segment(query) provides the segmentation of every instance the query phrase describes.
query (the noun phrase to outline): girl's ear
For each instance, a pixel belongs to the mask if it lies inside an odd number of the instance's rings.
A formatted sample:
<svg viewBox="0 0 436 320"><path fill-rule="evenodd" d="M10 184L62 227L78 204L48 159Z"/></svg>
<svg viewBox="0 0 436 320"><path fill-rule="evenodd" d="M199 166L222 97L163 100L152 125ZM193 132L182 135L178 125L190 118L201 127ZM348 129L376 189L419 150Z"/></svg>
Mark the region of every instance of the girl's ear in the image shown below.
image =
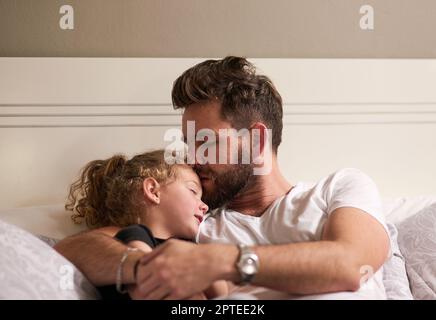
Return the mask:
<svg viewBox="0 0 436 320"><path fill-rule="evenodd" d="M160 201L160 184L154 178L150 177L147 178L143 180L143 192L144 198L151 202L151 203L159 205Z"/></svg>

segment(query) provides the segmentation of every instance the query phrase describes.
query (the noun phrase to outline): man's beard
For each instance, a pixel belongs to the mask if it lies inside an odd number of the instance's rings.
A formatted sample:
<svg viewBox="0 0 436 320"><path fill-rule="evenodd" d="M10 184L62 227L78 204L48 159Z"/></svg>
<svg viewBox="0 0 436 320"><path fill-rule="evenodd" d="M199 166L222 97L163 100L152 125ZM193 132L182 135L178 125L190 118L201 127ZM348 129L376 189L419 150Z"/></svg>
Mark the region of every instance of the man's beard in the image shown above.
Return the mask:
<svg viewBox="0 0 436 320"><path fill-rule="evenodd" d="M208 206L210 210L212 210L225 205L231 201L238 195L249 189L253 182L254 176L252 175L253 171L253 164L236 164L230 166L230 169L225 172L219 173L209 170L201 165L194 166L194 169L198 175L205 175L212 180L214 190L203 190L203 195L202 199Z"/></svg>

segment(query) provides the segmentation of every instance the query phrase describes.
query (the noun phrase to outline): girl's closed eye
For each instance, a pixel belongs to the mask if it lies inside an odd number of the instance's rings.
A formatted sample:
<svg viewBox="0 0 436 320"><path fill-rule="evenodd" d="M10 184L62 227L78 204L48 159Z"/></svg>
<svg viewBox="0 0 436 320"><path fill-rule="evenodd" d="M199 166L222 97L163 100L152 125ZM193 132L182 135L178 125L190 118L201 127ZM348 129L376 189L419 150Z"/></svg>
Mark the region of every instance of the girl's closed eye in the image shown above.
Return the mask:
<svg viewBox="0 0 436 320"><path fill-rule="evenodd" d="M193 181L194 180L189 180L188 182L187 180L186 187L197 197L201 197L202 195L202 190L199 182Z"/></svg>

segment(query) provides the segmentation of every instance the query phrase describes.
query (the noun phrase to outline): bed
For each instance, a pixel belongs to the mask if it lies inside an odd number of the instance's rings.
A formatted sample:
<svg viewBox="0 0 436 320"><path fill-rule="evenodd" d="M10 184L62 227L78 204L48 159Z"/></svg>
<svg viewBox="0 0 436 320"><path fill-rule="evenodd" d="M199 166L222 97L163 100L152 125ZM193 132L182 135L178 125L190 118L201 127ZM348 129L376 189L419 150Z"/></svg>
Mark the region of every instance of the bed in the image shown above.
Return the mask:
<svg viewBox="0 0 436 320"><path fill-rule="evenodd" d="M0 275L4 289L0 293L0 299L99 299L98 292L80 271L72 264L56 252L52 247L59 239L86 230L86 226L73 224L70 218L71 212L65 211L62 204L43 206L0 210ZM385 200L384 208L389 225L392 241L393 258L384 265L384 282L388 299L396 300L403 299L436 299L436 197L414 197Z"/></svg>

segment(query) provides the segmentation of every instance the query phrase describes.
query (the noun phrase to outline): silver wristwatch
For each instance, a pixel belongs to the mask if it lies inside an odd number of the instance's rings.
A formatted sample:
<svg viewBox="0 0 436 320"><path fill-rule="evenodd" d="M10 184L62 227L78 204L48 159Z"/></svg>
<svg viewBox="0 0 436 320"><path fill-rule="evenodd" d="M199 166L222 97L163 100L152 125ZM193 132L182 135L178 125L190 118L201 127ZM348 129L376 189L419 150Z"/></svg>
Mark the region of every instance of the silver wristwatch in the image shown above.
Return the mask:
<svg viewBox="0 0 436 320"><path fill-rule="evenodd" d="M251 281L258 271L259 267L259 259L256 253L248 246L241 244L238 245L239 251L239 258L236 265L241 277L241 281L237 284L243 285L247 284Z"/></svg>

